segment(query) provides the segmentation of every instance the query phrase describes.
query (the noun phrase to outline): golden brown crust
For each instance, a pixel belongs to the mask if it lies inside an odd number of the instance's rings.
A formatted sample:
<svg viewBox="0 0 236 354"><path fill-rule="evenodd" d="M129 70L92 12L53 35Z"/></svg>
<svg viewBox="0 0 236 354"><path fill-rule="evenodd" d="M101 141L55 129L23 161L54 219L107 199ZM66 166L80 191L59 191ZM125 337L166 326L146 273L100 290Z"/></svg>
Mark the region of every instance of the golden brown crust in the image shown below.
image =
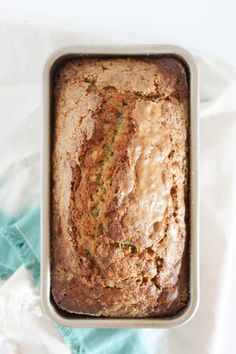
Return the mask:
<svg viewBox="0 0 236 354"><path fill-rule="evenodd" d="M55 85L54 132L52 168L53 189L52 194L52 292L55 300L59 307L71 312L112 317L137 317L170 315L185 306L188 300L187 265L183 255L186 243L186 225L185 218L186 200L187 170L188 92L185 69L179 61L173 58L164 57L157 59L81 59L67 61L58 68Z"/></svg>

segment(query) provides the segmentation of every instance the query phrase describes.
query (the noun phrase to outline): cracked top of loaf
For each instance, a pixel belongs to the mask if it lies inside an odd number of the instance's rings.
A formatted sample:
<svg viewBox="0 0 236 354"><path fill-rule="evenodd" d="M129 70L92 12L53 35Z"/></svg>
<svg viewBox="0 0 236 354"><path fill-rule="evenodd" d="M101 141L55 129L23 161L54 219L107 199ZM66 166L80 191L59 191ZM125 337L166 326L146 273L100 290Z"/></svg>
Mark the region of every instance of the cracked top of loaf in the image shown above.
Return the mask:
<svg viewBox="0 0 236 354"><path fill-rule="evenodd" d="M163 316L175 314L188 303L188 270L186 246L187 215L188 165L187 139L189 114L189 97L185 68L177 59L169 57L154 58L103 58L70 59L59 65L54 76L52 163L52 185L51 260L52 294L57 305L66 311L97 316L130 318L134 317Z"/></svg>

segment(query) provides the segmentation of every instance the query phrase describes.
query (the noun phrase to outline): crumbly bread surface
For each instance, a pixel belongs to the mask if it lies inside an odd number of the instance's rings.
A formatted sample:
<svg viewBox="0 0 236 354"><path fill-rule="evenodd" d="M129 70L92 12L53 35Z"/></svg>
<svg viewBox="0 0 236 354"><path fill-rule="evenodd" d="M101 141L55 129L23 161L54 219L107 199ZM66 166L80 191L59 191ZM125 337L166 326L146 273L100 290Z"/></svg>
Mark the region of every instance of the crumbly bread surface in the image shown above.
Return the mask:
<svg viewBox="0 0 236 354"><path fill-rule="evenodd" d="M51 258L52 294L57 305L66 311L97 316L118 317L140 317L172 315L185 306L188 300L188 265L186 260L187 200L188 163L187 140L189 109L188 89L185 68L176 58L163 57L158 59L132 58L96 59L81 59L67 60L57 68L54 85L54 118L52 152L52 182L51 207L52 211L51 234Z"/></svg>

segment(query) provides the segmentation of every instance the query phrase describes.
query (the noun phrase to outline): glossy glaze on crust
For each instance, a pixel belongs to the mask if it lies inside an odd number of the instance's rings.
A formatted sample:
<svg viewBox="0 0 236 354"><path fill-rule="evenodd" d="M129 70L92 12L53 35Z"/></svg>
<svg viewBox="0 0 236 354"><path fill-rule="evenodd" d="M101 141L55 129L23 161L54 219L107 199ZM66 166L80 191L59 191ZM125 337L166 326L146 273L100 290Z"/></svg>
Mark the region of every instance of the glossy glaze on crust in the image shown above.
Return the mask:
<svg viewBox="0 0 236 354"><path fill-rule="evenodd" d="M54 105L54 130L52 169L52 245L51 249L52 263L52 294L58 306L70 312L112 317L139 317L172 315L185 306L188 300L188 287L186 259L184 252L186 241L186 229L187 171L188 91L185 69L179 61L173 58L164 57L157 59L83 59L65 61L58 69L55 78Z"/></svg>

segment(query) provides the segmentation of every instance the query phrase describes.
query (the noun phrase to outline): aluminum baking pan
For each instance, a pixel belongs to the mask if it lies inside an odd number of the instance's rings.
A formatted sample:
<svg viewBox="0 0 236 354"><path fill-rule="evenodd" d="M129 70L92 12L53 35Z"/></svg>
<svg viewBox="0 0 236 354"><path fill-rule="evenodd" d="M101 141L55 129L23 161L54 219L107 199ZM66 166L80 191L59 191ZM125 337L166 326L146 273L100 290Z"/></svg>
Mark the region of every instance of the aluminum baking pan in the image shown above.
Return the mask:
<svg viewBox="0 0 236 354"><path fill-rule="evenodd" d="M51 319L59 324L72 327L132 328L166 328L175 327L183 324L190 320L196 312L199 301L199 246L198 225L199 221L198 200L198 102L199 98L198 89L198 75L196 66L190 53L180 47L169 45L153 45L127 46L79 46L66 48L58 51L51 56L45 64L43 76L43 105L42 128L42 189L41 212L41 294L42 304L45 311ZM134 319L116 318L100 318L76 314L71 314L58 308L53 299L51 294L50 277L50 166L51 154L50 150L51 134L53 134L51 127L52 115L52 80L55 67L63 60L67 58L90 57L100 57L107 56L111 57L122 56L126 57L145 56L149 57L170 56L179 58L185 66L188 74L190 93L189 97L190 103L190 126L189 130L190 158L190 213L189 217L190 221L189 242L189 283L190 297L189 302L185 309L173 316L162 318L138 318Z"/></svg>

